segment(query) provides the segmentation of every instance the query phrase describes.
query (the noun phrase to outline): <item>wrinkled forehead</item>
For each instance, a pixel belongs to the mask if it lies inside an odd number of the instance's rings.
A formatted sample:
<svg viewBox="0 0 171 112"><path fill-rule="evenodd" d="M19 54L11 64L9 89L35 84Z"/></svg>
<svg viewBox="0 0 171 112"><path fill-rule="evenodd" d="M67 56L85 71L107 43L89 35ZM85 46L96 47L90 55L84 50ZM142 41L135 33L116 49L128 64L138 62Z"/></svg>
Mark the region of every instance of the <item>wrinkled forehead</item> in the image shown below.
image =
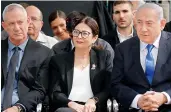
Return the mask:
<svg viewBox="0 0 171 112"><path fill-rule="evenodd" d="M22 21L27 21L27 15L21 10L15 10L8 12L5 14L5 18L4 22L9 22Z"/></svg>
<svg viewBox="0 0 171 112"><path fill-rule="evenodd" d="M20 18L24 18L22 19L27 18L27 13L23 11L23 10L19 8L14 8L16 9L6 11L4 15L4 21L7 21L13 19ZM13 18L14 17L16 18Z"/></svg>
<svg viewBox="0 0 171 112"><path fill-rule="evenodd" d="M153 9L151 8L144 8L137 10L137 11L135 15L136 19L147 19L158 18L157 12Z"/></svg>

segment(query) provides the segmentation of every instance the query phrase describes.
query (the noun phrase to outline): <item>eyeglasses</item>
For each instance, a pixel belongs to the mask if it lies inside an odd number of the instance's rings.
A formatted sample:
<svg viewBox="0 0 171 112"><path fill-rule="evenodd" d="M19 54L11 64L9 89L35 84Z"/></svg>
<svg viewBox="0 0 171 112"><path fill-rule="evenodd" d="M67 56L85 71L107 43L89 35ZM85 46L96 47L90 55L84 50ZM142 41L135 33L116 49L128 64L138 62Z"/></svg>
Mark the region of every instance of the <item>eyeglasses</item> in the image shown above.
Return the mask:
<svg viewBox="0 0 171 112"><path fill-rule="evenodd" d="M82 39L83 37L84 39L88 37L91 33L87 31L82 31L82 32L78 30L74 29L76 30L73 30L72 34L74 37L78 37L81 32Z"/></svg>

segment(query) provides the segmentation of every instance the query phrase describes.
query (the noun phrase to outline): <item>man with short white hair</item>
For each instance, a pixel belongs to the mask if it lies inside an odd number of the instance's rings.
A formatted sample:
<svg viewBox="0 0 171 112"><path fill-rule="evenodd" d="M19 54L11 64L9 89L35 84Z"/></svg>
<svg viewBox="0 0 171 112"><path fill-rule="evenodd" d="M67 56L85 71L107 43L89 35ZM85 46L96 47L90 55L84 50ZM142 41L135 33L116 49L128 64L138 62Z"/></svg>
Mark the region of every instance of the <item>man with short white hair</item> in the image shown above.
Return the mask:
<svg viewBox="0 0 171 112"><path fill-rule="evenodd" d="M146 112L152 111L167 112L171 112L171 74L170 76L171 70L170 68L171 64L171 33L166 32L162 31L167 21L163 17L163 9L159 6L155 4L151 3L146 3L138 8L135 16L136 28L138 36L125 41L116 47L115 52L114 66L112 74L111 89L112 96L114 96L120 104L120 112L137 112L138 110L142 110Z"/></svg>
<svg viewBox="0 0 171 112"><path fill-rule="evenodd" d="M46 47L52 48L58 41L52 37L45 35L41 30L43 26L43 15L41 11L35 6L31 5L27 7L26 6L26 11L31 20L28 28L28 34L31 38L37 42L38 42L43 45L48 46Z"/></svg>
<svg viewBox="0 0 171 112"><path fill-rule="evenodd" d="M53 55L50 49L34 41L29 37L27 36L28 28L30 21L25 10L21 5L17 4L11 4L7 6L6 6L3 12L3 20L2 25L4 29L7 33L8 34L8 38L1 40L1 55L2 53L1 62L2 60L1 67L1 111L6 112L32 112L36 110L36 108L37 104L42 102L44 99L46 93L45 88L49 85L45 85L48 83L48 68L50 57Z"/></svg>

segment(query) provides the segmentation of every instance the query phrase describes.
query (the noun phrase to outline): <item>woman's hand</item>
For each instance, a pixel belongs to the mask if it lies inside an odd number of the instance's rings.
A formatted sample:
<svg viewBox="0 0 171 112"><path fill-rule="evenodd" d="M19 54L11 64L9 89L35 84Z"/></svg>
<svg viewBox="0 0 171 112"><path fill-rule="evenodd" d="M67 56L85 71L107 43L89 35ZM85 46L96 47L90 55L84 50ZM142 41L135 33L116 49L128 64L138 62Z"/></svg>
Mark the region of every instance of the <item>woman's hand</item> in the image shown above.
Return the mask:
<svg viewBox="0 0 171 112"><path fill-rule="evenodd" d="M83 111L84 109L84 105L79 104L75 102L72 101L68 103L68 107L73 109L77 111L75 112L85 112Z"/></svg>
<svg viewBox="0 0 171 112"><path fill-rule="evenodd" d="M89 99L86 103L84 107L84 112L95 112L96 110L96 105L94 104L96 104L95 100L91 99Z"/></svg>

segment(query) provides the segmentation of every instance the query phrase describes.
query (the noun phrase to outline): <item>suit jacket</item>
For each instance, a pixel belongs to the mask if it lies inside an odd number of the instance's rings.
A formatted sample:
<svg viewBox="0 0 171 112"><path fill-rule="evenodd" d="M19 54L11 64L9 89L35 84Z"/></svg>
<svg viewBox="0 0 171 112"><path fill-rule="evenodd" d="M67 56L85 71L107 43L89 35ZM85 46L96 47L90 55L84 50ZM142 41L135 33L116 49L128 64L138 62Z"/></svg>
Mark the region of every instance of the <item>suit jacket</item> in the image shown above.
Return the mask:
<svg viewBox="0 0 171 112"><path fill-rule="evenodd" d="M115 29L111 31L106 35L101 38L103 39L109 43L112 47L115 51L115 49L116 45L120 43L119 39L116 28ZM133 29L133 36L136 36L137 35L135 29Z"/></svg>
<svg viewBox="0 0 171 112"><path fill-rule="evenodd" d="M58 54L52 57L51 61L50 62L50 73L52 78L51 80L52 84L50 88L52 89L51 92L51 99L54 105L54 108L53 106L51 107L55 109L61 107L66 107L70 100L69 101L68 97L71 91L73 78L74 58L74 49L73 51L65 54ZM108 100L109 90L109 86L110 76L112 68L112 63L110 60L110 55L109 51L92 49L90 52L90 79L91 87L95 98L96 96L99 100L98 104L97 104L100 111L101 112L105 112L106 104L107 98ZM92 69L92 65L96 65L95 69Z"/></svg>
<svg viewBox="0 0 171 112"><path fill-rule="evenodd" d="M118 101L123 106L122 108L128 109L130 106L133 100L137 94L143 94L147 91L149 91L164 92L168 93L171 98L171 74L170 76L171 70L170 68L171 64L171 33L168 33L163 31L161 34L161 38L160 38L158 54L157 60L155 68L155 72L153 77L152 84L150 85L142 68L140 60L140 41L138 37L134 37L128 40L127 40L116 47L116 55L114 61L114 66L112 74L111 91L111 93ZM126 109L125 112L127 111Z"/></svg>
<svg viewBox="0 0 171 112"><path fill-rule="evenodd" d="M50 59L50 58L52 55L52 51L48 48L34 41L30 38L29 37L27 44L25 48L24 54L22 59L18 73L19 77L18 85L18 89L19 101L16 103L20 103L23 104L26 108L27 112L31 112L35 110L38 103L42 102L43 98L44 100L45 93L45 89L47 89L48 85L48 66ZM8 44L8 39L6 39L1 41L1 48L2 58L1 56L2 64L2 72L1 81L3 82L1 86L1 90L4 86L4 83L7 77L7 72Z"/></svg>
<svg viewBox="0 0 171 112"><path fill-rule="evenodd" d="M61 54L70 52L72 50L71 39L68 39L64 40L54 45L52 49L53 50L55 54ZM114 55L114 51L109 43L102 39L98 38L96 42L95 43L96 46L102 46L103 48L104 49L109 51L111 56L111 59L109 60L113 61Z"/></svg>

